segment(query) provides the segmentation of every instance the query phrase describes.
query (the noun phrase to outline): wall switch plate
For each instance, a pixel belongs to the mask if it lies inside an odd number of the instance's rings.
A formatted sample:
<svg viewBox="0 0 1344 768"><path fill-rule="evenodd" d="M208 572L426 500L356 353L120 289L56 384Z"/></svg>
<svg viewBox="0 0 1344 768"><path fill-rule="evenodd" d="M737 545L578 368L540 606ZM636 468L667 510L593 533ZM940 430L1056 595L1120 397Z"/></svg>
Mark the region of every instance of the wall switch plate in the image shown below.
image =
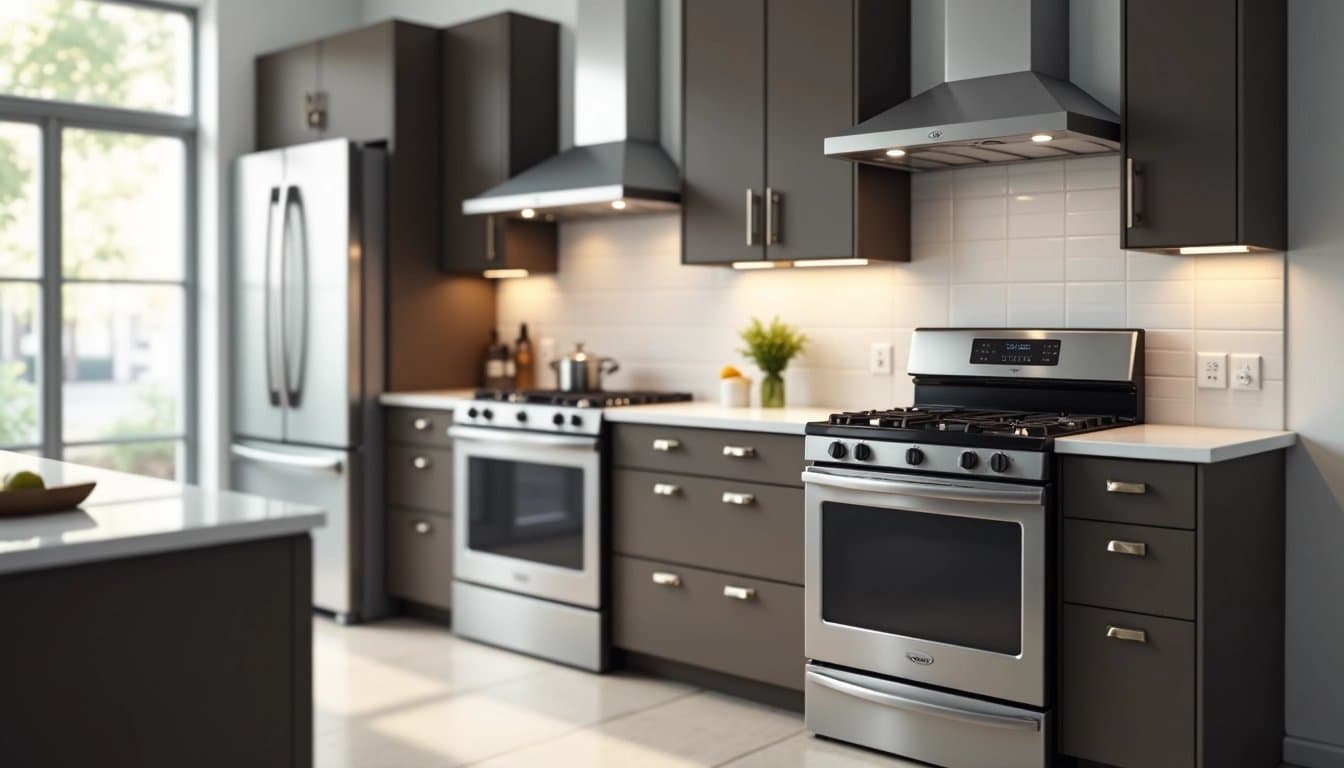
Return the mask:
<svg viewBox="0 0 1344 768"><path fill-rule="evenodd" d="M550 373L550 363L556 359L556 343L554 338L550 337L542 337L538 342L537 346L536 357L534 361L534 371Z"/></svg>
<svg viewBox="0 0 1344 768"><path fill-rule="evenodd" d="M1232 390L1245 390L1258 391L1262 389L1262 357L1258 354L1231 354L1230 359L1230 385Z"/></svg>
<svg viewBox="0 0 1344 768"><path fill-rule="evenodd" d="M1199 352L1197 356L1197 384L1198 388L1217 389L1225 389L1227 385L1227 361L1228 357L1226 353L1213 353Z"/></svg>
<svg viewBox="0 0 1344 768"><path fill-rule="evenodd" d="M892 375L893 371L892 357L893 353L893 344L884 342L873 342L870 348L870 373L875 376Z"/></svg>

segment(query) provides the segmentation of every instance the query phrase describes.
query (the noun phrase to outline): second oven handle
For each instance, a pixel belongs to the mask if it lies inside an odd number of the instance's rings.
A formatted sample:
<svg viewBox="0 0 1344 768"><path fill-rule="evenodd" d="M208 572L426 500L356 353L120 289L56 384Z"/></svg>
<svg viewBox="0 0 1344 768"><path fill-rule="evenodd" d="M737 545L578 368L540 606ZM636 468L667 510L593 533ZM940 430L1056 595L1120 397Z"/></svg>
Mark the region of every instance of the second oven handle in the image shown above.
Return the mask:
<svg viewBox="0 0 1344 768"><path fill-rule="evenodd" d="M564 448L580 450L595 450L598 444L597 438L592 436L582 436L538 434L520 431L477 428L461 426L452 426L447 431L448 436L456 440L499 443L555 448Z"/></svg>
<svg viewBox="0 0 1344 768"><path fill-rule="evenodd" d="M823 472L809 468L801 474L803 483L848 490L885 494L895 494L957 501L1031 505L1040 506L1044 499L1044 489L1032 487L1016 487L988 488L922 483L897 480L852 476Z"/></svg>
<svg viewBox="0 0 1344 768"><path fill-rule="evenodd" d="M807 668L805 675L807 680L838 692L884 706L918 712L936 717L964 722L981 726L1018 730L1037 731L1041 730L1041 722L1036 719L965 710L876 690L830 676Z"/></svg>

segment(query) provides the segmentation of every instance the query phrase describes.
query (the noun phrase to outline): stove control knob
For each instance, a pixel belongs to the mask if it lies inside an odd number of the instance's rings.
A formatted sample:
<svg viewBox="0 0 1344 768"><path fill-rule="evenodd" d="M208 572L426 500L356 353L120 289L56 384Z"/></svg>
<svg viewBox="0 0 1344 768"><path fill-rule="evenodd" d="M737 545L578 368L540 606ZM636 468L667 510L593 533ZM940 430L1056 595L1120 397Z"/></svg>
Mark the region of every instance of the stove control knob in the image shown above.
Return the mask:
<svg viewBox="0 0 1344 768"><path fill-rule="evenodd" d="M841 441L833 441L828 447L827 451L830 457L834 459L841 459L845 457L847 453L847 448Z"/></svg>
<svg viewBox="0 0 1344 768"><path fill-rule="evenodd" d="M583 424L583 418L576 414L570 417L570 424L575 427L581 427Z"/></svg>
<svg viewBox="0 0 1344 768"><path fill-rule="evenodd" d="M552 422L555 426L560 427L564 426L565 420L563 414L557 413L552 417Z"/></svg>
<svg viewBox="0 0 1344 768"><path fill-rule="evenodd" d="M906 463L912 466L916 466L922 463L925 457L924 452L918 448L912 447L906 450L905 457Z"/></svg>
<svg viewBox="0 0 1344 768"><path fill-rule="evenodd" d="M869 461L872 457L872 448L866 444L860 443L854 447L854 458L860 461Z"/></svg>
<svg viewBox="0 0 1344 768"><path fill-rule="evenodd" d="M979 458L977 454L971 451L966 451L960 454L959 464L962 469L971 470L975 468L979 463Z"/></svg>
<svg viewBox="0 0 1344 768"><path fill-rule="evenodd" d="M521 423L525 423L528 418L526 412L520 411L516 413L516 420Z"/></svg>
<svg viewBox="0 0 1344 768"><path fill-rule="evenodd" d="M487 408L483 410L482 414L483 418L489 420L493 419L493 411Z"/></svg>
<svg viewBox="0 0 1344 768"><path fill-rule="evenodd" d="M1010 457L1003 453L996 453L990 457L990 468L997 473L1002 473L1007 471L1011 465L1011 461Z"/></svg>
<svg viewBox="0 0 1344 768"><path fill-rule="evenodd" d="M467 414L469 418L475 419L479 415L479 411L473 407L468 409Z"/></svg>

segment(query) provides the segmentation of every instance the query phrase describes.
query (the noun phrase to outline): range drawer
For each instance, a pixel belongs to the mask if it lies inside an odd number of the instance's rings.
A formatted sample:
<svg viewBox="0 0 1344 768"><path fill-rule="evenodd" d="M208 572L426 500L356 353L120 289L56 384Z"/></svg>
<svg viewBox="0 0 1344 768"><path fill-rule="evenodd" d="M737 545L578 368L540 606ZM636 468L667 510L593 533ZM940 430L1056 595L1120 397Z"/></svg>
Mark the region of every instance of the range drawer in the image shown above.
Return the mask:
<svg viewBox="0 0 1344 768"><path fill-rule="evenodd" d="M1065 519L1063 526L1061 589L1064 601L1191 620L1195 620L1196 534L1190 531Z"/></svg>
<svg viewBox="0 0 1344 768"><path fill-rule="evenodd" d="M613 642L618 647L801 691L803 680L803 588L679 565L621 556L613 556Z"/></svg>
<svg viewBox="0 0 1344 768"><path fill-rule="evenodd" d="M387 525L387 576L389 593L398 597L447 610L451 608L452 564L452 521L450 517L405 509L389 509Z"/></svg>
<svg viewBox="0 0 1344 768"><path fill-rule="evenodd" d="M1189 622L1065 604L1061 611L1059 731L1059 748L1063 754L1120 768L1189 768L1195 764L1195 624Z"/></svg>
<svg viewBox="0 0 1344 768"><path fill-rule="evenodd" d="M387 441L439 447L447 447L451 445L451 441L446 432L451 423L451 411L404 408L385 408L386 436Z"/></svg>
<svg viewBox="0 0 1344 768"><path fill-rule="evenodd" d="M804 496L802 489L637 470L615 470L613 484L613 550L619 553L799 584L803 581Z"/></svg>
<svg viewBox="0 0 1344 768"><path fill-rule="evenodd" d="M1194 529L1196 517L1196 470L1195 465L1092 457L1062 456L1060 466L1060 499L1064 516L1129 524Z"/></svg>
<svg viewBox="0 0 1344 768"><path fill-rule="evenodd" d="M799 436L722 430L620 424L615 428L615 466L797 486L801 487L800 477L803 466L803 438Z"/></svg>
<svg viewBox="0 0 1344 768"><path fill-rule="evenodd" d="M389 505L452 514L452 451L444 449L393 444L387 447L386 493Z"/></svg>

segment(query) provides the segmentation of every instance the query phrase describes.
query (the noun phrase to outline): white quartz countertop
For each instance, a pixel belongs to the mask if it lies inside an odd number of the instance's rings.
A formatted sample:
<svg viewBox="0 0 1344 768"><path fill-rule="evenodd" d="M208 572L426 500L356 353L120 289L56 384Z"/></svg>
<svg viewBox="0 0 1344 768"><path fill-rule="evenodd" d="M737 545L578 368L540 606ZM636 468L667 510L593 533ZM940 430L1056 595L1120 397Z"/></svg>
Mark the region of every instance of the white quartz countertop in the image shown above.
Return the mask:
<svg viewBox="0 0 1344 768"><path fill-rule="evenodd" d="M473 399L474 390L468 389L457 389L455 390L444 390L384 393L379 400L381 404L387 406L417 408L436 410L451 410L460 402Z"/></svg>
<svg viewBox="0 0 1344 768"><path fill-rule="evenodd" d="M604 418L611 422L649 424L716 429L723 429L803 435L805 424L812 421L825 421L831 414L845 409L828 407L797 407L775 408L744 407L738 408L726 407L710 402L684 402L614 408L604 412Z"/></svg>
<svg viewBox="0 0 1344 768"><path fill-rule="evenodd" d="M1056 453L1163 461L1198 463L1213 463L1286 448L1295 444L1297 436L1294 432L1150 424L1108 429L1076 436L1056 438L1054 445Z"/></svg>
<svg viewBox="0 0 1344 768"><path fill-rule="evenodd" d="M305 533L324 524L325 514L318 508L265 499L233 492L205 490L199 487L0 451L0 474L26 469L40 473L49 487L95 481L98 485L79 510L42 515L0 518L0 573L17 572Z"/></svg>

